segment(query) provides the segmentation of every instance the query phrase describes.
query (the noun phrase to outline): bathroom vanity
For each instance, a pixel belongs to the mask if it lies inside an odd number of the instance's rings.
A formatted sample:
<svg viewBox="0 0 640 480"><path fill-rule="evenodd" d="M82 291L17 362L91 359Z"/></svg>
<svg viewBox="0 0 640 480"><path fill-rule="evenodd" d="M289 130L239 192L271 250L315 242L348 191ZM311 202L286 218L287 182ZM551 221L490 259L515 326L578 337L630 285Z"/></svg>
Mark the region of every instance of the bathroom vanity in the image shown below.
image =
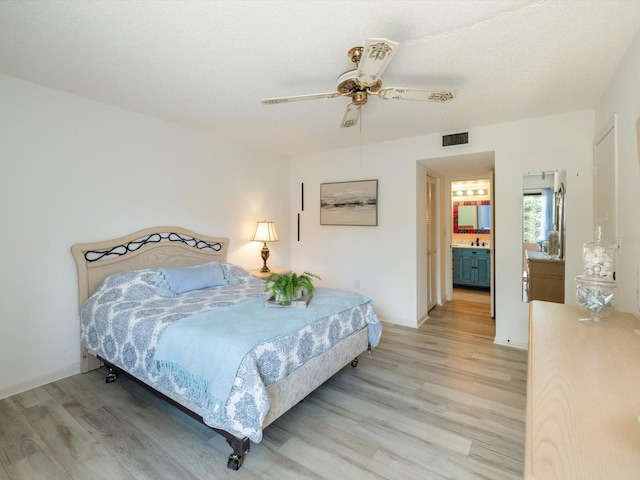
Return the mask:
<svg viewBox="0 0 640 480"><path fill-rule="evenodd" d="M454 286L468 286L475 287L490 288L490 278L491 274L490 261L490 251L488 247L472 246L452 247L452 257L453 263L452 267L453 273L453 282Z"/></svg>

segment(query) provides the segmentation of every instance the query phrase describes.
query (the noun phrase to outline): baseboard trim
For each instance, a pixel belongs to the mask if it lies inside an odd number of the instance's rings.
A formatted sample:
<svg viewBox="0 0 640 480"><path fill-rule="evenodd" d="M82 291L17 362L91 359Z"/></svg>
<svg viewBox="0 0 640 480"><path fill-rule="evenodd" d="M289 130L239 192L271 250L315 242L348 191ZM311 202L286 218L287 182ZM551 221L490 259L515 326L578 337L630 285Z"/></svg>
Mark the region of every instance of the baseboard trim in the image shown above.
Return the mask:
<svg viewBox="0 0 640 480"><path fill-rule="evenodd" d="M41 377L36 378L17 384L5 387L0 389L0 400L47 384L76 374L80 372L80 362L72 364Z"/></svg>
<svg viewBox="0 0 640 480"><path fill-rule="evenodd" d="M524 342L502 337L498 337L496 336L493 343L495 344L517 349L528 350L528 342Z"/></svg>
<svg viewBox="0 0 640 480"><path fill-rule="evenodd" d="M417 326L418 328L429 319L429 317L428 313L426 314L425 314L421 317L418 319Z"/></svg>

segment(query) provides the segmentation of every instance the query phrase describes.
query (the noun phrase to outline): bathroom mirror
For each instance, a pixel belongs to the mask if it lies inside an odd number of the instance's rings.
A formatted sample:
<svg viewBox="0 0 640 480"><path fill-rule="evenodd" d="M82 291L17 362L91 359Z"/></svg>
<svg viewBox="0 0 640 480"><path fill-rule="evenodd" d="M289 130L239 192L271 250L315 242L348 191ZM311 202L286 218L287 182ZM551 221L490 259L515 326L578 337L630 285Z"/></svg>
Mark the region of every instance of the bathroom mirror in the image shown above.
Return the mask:
<svg viewBox="0 0 640 480"><path fill-rule="evenodd" d="M566 190L566 171L543 171L523 174L523 188L522 217L523 221L522 278L523 301L542 300L564 303L564 273L566 220L565 216Z"/></svg>
<svg viewBox="0 0 640 480"><path fill-rule="evenodd" d="M476 206L463 205L458 207L458 228L464 230L477 229L477 213Z"/></svg>
<svg viewBox="0 0 640 480"><path fill-rule="evenodd" d="M491 208L489 204L485 204L477 206L477 228L480 230L489 232L491 228Z"/></svg>
<svg viewBox="0 0 640 480"><path fill-rule="evenodd" d="M489 234L491 227L491 212L489 200L470 200L465 201L453 201L453 234Z"/></svg>

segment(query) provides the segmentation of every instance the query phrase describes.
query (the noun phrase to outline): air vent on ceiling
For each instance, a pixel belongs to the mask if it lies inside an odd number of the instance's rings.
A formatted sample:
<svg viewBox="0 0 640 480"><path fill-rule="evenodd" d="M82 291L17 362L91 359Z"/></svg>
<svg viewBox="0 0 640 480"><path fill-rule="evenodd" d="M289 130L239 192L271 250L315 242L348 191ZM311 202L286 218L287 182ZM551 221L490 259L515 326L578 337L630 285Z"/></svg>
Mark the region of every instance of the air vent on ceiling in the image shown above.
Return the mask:
<svg viewBox="0 0 640 480"><path fill-rule="evenodd" d="M461 132L459 133L455 133L442 136L442 147L448 147L464 145L469 145L469 132Z"/></svg>

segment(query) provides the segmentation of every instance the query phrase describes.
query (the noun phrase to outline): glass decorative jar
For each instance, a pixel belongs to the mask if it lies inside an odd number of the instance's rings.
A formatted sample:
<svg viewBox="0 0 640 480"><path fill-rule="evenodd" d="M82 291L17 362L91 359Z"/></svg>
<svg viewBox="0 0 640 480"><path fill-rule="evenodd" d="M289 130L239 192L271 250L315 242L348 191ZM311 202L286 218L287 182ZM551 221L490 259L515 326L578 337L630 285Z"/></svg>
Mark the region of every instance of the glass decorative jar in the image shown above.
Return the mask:
<svg viewBox="0 0 640 480"><path fill-rule="evenodd" d="M615 281L615 265L614 261L615 245L602 241L600 226L596 231L595 240L584 244L583 249L583 271L584 275L596 277L605 280Z"/></svg>
<svg viewBox="0 0 640 480"><path fill-rule="evenodd" d="M579 306L590 313L590 317L586 318L582 318L578 321L594 325L607 325L600 319L610 316L611 312L615 310L615 304L617 287L615 281L586 275L580 275L575 278L576 284L576 299Z"/></svg>

